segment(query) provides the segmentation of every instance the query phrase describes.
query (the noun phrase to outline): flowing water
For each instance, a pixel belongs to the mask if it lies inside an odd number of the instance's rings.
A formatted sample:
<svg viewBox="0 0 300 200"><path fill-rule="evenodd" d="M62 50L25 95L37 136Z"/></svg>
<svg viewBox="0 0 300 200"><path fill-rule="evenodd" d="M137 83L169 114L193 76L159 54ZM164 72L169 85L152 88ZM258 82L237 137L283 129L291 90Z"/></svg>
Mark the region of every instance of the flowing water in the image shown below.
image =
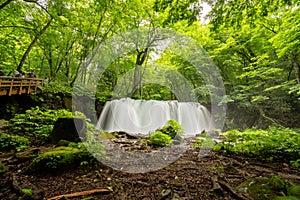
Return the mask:
<svg viewBox="0 0 300 200"><path fill-rule="evenodd" d="M163 101L151 100L135 100L127 98L117 100L113 100L106 103L98 121L97 128L109 132L122 131L131 134L140 134L145 135L165 125L168 120L173 119L180 123L185 132L185 137L192 136L206 130L206 131L214 129L210 114L207 108L198 103L194 102Z"/></svg>

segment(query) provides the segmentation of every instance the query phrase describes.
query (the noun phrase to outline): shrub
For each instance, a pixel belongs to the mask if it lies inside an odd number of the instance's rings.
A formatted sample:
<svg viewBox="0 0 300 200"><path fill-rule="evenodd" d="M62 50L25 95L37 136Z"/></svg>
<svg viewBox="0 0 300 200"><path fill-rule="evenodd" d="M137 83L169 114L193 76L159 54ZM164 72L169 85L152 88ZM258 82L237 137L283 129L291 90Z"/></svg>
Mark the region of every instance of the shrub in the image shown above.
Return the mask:
<svg viewBox="0 0 300 200"><path fill-rule="evenodd" d="M162 147L170 145L172 143L172 139L171 136L168 135L161 132L162 131L157 131L155 132L150 134L150 136L149 140L152 145Z"/></svg>
<svg viewBox="0 0 300 200"><path fill-rule="evenodd" d="M203 149L208 150L213 149L214 145L215 147L216 142L211 138L207 138L197 137L194 144L193 143L193 148L196 149Z"/></svg>
<svg viewBox="0 0 300 200"><path fill-rule="evenodd" d="M181 126L176 120L169 120L168 122L167 120L167 125L163 127L158 129L157 131L159 131L170 136L172 139L176 139L180 140L184 134L183 128Z"/></svg>
<svg viewBox="0 0 300 200"><path fill-rule="evenodd" d="M6 151L13 150L14 150L20 151L29 147L30 142L27 138L20 136L15 135L15 136L3 133L0 133L0 150Z"/></svg>

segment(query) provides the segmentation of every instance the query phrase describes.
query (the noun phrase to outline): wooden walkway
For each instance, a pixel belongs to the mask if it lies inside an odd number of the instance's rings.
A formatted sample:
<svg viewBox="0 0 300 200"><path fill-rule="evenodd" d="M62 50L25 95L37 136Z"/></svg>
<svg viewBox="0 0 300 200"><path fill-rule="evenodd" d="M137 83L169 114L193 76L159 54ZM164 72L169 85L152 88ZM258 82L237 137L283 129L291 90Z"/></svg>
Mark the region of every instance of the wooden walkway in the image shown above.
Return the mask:
<svg viewBox="0 0 300 200"><path fill-rule="evenodd" d="M29 94L33 92L37 91L38 86L42 86L43 84L43 79L37 78L25 78L5 77L0 77L0 96L9 96L17 94L19 95L24 94Z"/></svg>

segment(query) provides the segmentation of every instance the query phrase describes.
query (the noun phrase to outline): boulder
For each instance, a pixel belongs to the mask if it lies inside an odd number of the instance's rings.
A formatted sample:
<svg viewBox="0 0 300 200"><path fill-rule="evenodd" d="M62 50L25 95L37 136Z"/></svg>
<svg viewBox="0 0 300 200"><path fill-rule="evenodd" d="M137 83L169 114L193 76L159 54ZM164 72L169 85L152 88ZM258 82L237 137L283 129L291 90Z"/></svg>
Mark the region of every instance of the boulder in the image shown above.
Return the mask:
<svg viewBox="0 0 300 200"><path fill-rule="evenodd" d="M79 149L77 148L70 147L66 147L60 146L62 147L57 147L49 151L45 152L41 154L32 161L30 165L25 168L23 172L25 174L29 174L47 172L56 172L68 170L76 167L80 166L80 163L84 161L90 162L90 161L94 160L94 158L88 151Z"/></svg>
<svg viewBox="0 0 300 200"><path fill-rule="evenodd" d="M85 119L81 118L59 118L55 123L52 131L49 137L51 143L56 144L61 140L66 140L72 142L78 142L86 139L86 135L87 127Z"/></svg>

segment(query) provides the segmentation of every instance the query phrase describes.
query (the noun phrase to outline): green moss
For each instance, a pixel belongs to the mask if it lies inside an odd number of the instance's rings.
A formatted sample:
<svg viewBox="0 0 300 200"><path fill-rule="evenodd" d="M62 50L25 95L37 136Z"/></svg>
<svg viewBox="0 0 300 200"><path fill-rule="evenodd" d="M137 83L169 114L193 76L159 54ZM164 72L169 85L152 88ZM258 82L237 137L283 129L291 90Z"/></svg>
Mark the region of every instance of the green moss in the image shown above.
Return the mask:
<svg viewBox="0 0 300 200"><path fill-rule="evenodd" d="M268 179L269 178L259 177L249 179L238 186L237 188L240 192L244 192L248 193L251 197L257 200L265 200L274 199L277 197L287 193L287 188L289 184L277 176L273 176L272 178Z"/></svg>
<svg viewBox="0 0 300 200"><path fill-rule="evenodd" d="M30 173L46 171L53 171L58 169L63 170L64 170L75 167L80 165L81 162L85 161L89 161L93 159L94 159L89 152L76 148L69 147L65 147L61 146L53 149L52 150L39 155L38 157L34 159L30 165L26 168L24 172L26 173Z"/></svg>
<svg viewBox="0 0 300 200"><path fill-rule="evenodd" d="M28 148L28 147L30 143L29 139L26 138L21 136L15 135L11 135L3 133L0 133L0 151L6 151L15 150L20 151L24 149Z"/></svg>
<svg viewBox="0 0 300 200"><path fill-rule="evenodd" d="M100 133L99 131L98 137L100 140L113 139L115 139L117 137L111 133L105 132L106 131L101 131Z"/></svg>

